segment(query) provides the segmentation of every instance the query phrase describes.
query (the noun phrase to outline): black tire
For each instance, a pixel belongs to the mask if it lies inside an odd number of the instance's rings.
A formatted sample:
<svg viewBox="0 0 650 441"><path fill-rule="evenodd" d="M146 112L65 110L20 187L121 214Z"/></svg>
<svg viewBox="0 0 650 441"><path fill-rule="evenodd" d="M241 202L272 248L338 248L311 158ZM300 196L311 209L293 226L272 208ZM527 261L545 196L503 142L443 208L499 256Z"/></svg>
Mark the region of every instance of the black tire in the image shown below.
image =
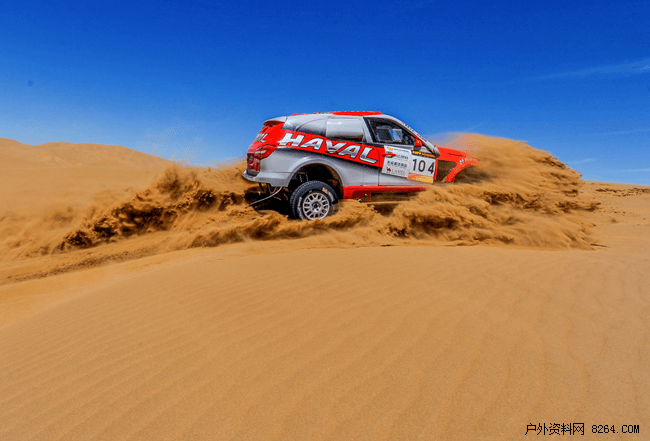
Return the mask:
<svg viewBox="0 0 650 441"><path fill-rule="evenodd" d="M289 202L293 219L307 220L322 219L329 215L334 213L336 204L338 203L338 198L332 187L325 183L320 181L309 181L302 184L292 192Z"/></svg>

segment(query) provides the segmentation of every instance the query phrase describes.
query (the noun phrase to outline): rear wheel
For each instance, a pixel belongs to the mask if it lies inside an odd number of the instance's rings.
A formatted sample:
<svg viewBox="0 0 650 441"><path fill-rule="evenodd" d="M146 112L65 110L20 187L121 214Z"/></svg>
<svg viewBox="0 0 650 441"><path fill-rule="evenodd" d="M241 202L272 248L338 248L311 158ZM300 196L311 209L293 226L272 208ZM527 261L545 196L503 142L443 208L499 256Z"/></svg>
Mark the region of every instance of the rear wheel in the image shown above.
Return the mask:
<svg viewBox="0 0 650 441"><path fill-rule="evenodd" d="M302 184L293 191L289 202L292 214L295 219L308 220L322 219L334 212L338 199L332 187L325 183L320 181L309 181Z"/></svg>

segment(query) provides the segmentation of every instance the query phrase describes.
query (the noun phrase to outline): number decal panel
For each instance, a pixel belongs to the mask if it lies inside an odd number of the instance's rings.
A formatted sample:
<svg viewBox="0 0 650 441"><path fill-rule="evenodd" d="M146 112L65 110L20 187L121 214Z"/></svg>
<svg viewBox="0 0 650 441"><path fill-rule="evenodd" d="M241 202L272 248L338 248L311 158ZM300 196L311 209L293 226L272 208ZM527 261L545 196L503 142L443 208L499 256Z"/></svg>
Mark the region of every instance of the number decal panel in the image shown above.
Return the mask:
<svg viewBox="0 0 650 441"><path fill-rule="evenodd" d="M411 155L410 171L409 172L408 179L422 182L433 183L433 179L435 171L435 159L433 158L418 154L418 152L413 152Z"/></svg>
<svg viewBox="0 0 650 441"><path fill-rule="evenodd" d="M429 155L423 154L419 152L413 152L409 150L395 147L385 146L386 157L383 164L382 173L421 182L433 183L433 177L435 173L436 162L434 158Z"/></svg>

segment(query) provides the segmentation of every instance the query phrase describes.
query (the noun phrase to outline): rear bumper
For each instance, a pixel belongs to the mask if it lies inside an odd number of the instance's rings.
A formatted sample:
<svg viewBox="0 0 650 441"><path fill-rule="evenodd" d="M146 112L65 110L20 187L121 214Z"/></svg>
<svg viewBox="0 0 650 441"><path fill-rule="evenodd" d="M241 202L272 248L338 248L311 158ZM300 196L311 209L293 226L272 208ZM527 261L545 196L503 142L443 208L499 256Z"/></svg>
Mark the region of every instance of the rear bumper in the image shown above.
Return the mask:
<svg viewBox="0 0 650 441"><path fill-rule="evenodd" d="M273 187L288 187L291 177L291 173L286 172L272 172L262 171L254 175L250 174L247 169L243 174L243 176L246 180L259 183L265 183L270 185Z"/></svg>

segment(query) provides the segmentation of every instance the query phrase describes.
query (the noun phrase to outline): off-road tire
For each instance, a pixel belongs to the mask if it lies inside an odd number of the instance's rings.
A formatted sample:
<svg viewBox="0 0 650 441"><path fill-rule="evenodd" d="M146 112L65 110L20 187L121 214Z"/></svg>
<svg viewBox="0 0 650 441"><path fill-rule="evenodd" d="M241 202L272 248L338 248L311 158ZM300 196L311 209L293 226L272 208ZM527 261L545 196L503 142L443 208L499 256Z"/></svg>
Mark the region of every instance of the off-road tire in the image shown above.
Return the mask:
<svg viewBox="0 0 650 441"><path fill-rule="evenodd" d="M290 198L289 203L293 219L307 220L322 219L329 215L334 213L336 204L338 203L338 198L332 187L325 183L320 181L309 181L302 184L293 191Z"/></svg>

